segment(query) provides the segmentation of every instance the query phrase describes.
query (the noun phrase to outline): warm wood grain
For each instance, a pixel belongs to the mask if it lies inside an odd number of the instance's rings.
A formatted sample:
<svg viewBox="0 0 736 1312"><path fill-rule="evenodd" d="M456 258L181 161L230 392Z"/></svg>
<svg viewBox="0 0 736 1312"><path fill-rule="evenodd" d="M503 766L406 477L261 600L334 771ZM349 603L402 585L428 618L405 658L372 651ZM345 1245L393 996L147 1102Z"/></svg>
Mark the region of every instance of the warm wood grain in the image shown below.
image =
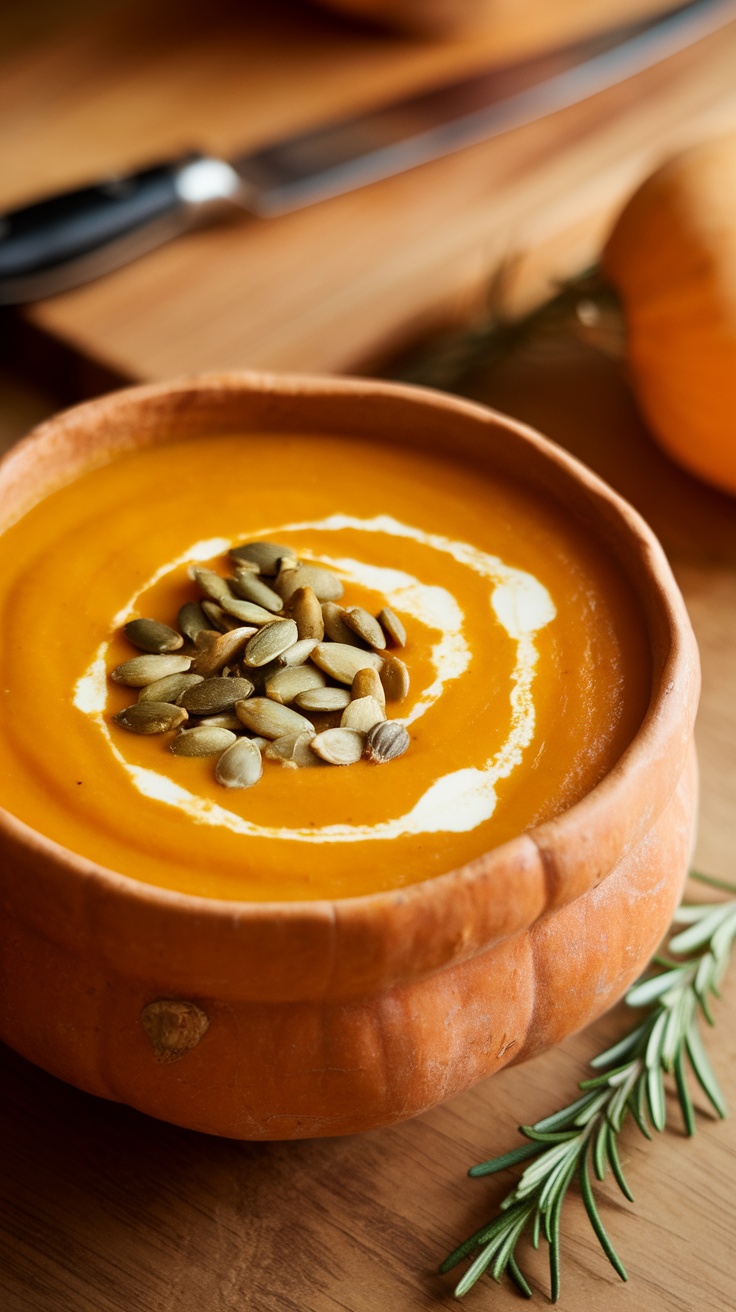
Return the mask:
<svg viewBox="0 0 736 1312"><path fill-rule="evenodd" d="M515 1145L514 1125L540 1116L573 1096L587 1058L621 1032L627 1020L619 1009L558 1049L523 1067L509 1070L415 1122L356 1138L288 1144L235 1144L177 1130L72 1090L3 1050L5 1160L0 1179L0 1307L6 1312L281 1312L424 1312L457 1306L434 1268L452 1245L487 1219L509 1180L467 1181L467 1165ZM470 389L538 424L597 467L647 513L668 547L687 599L703 655L704 693L698 733L703 786L698 860L713 873L736 880L736 700L733 695L736 642L736 518L733 501L708 489L675 467L649 440L615 367L572 343L542 342L493 371L479 370ZM733 1307L732 1239L736 1210L736 1118L722 1123L703 1116L695 1140L684 1139L676 1110L672 1129L648 1146L632 1128L624 1135L623 1162L637 1201L629 1206L606 1184L601 1213L628 1269L631 1284L621 1285L597 1247L578 1202L572 1200L564 1215L563 1312L730 1312ZM731 1107L736 1106L736 967L729 976L709 1049ZM44 399L8 380L0 385L0 431L4 445L47 408ZM486 1284L469 1296L468 1308L519 1308L513 1289ZM532 1254L527 1266L538 1289L548 1288L544 1259Z"/></svg>
<svg viewBox="0 0 736 1312"><path fill-rule="evenodd" d="M262 221L235 214L231 222L187 236L88 287L54 298L27 311L26 319L42 332L98 362L122 379L156 379L187 372L232 367L351 370L367 367L400 340L464 307L502 260L530 251L514 289L517 305L538 299L551 279L592 259L613 210L634 181L675 144L736 122L736 21L727 30L625 85L507 136L293 215ZM648 8L641 0L602 0L541 4L536 0L503 0L480 32L444 43L379 33L284 0L211 0L207 5L182 5L179 0L127 0L59 40L14 54L0 79L0 206L197 145L224 154L360 109L460 73L592 30Z"/></svg>

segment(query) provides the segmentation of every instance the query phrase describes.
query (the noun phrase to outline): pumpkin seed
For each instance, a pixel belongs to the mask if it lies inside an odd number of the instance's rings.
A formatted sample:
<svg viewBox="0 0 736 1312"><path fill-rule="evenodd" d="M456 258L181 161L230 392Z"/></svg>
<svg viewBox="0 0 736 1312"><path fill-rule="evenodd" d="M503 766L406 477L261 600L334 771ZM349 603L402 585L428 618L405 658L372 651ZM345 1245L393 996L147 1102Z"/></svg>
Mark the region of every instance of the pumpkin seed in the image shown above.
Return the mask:
<svg viewBox="0 0 736 1312"><path fill-rule="evenodd" d="M237 734L243 733L244 727L242 723L233 712L224 712L200 719L197 726L212 728L225 729Z"/></svg>
<svg viewBox="0 0 736 1312"><path fill-rule="evenodd" d="M251 626L237 628L224 633L218 634L214 642L195 656L192 667L194 672L208 678L222 670L227 666L258 630Z"/></svg>
<svg viewBox="0 0 736 1312"><path fill-rule="evenodd" d="M186 689L202 681L202 675L190 672L185 672L166 676L142 688L138 697L138 702L148 702L155 701L175 704Z"/></svg>
<svg viewBox="0 0 736 1312"><path fill-rule="evenodd" d="M191 641L196 642L197 635L200 631L208 629L209 623L200 604L196 602L186 602L179 610L177 620L177 626L182 634Z"/></svg>
<svg viewBox="0 0 736 1312"><path fill-rule="evenodd" d="M198 632L195 638L194 643L197 652L208 650L221 635L220 631L211 629L203 629Z"/></svg>
<svg viewBox="0 0 736 1312"><path fill-rule="evenodd" d="M309 689L320 689L325 687L326 678L322 671L310 665L298 665L279 668L275 673L271 674L265 683L265 691L268 697L284 705L288 705L301 693Z"/></svg>
<svg viewBox="0 0 736 1312"><path fill-rule="evenodd" d="M407 636L405 628L402 622L391 608L385 607L379 612L378 619L389 638L395 645L402 647L406 645Z"/></svg>
<svg viewBox="0 0 736 1312"><path fill-rule="evenodd" d="M327 687L311 687L295 696L295 704L302 710L310 712L322 712L341 711L346 708L350 700L350 694L347 689Z"/></svg>
<svg viewBox="0 0 736 1312"><path fill-rule="evenodd" d="M247 666L260 667L275 659L296 642L298 637L296 621L290 619L275 621L264 627L247 643L244 652L244 661Z"/></svg>
<svg viewBox="0 0 736 1312"><path fill-rule="evenodd" d="M311 587L320 601L337 601L343 594L343 585L339 578L334 574L320 566L301 564L294 569L281 572L276 582L276 589L285 601L290 600L296 590L302 587Z"/></svg>
<svg viewBox="0 0 736 1312"><path fill-rule="evenodd" d="M216 602L220 602L232 596L228 581L212 570L198 566L191 566L189 572L191 577L198 585L206 597Z"/></svg>
<svg viewBox="0 0 736 1312"><path fill-rule="evenodd" d="M311 660L327 674L339 682L351 685L356 673L361 669L368 666L379 667L381 662L376 654L341 643L330 642L317 645L312 654Z"/></svg>
<svg viewBox="0 0 736 1312"><path fill-rule="evenodd" d="M237 571L231 582L231 586L235 592L241 599L255 603L272 612L281 612L283 608L283 602L281 597L255 574L244 571Z"/></svg>
<svg viewBox="0 0 736 1312"><path fill-rule="evenodd" d="M309 658L312 652L317 645L318 639L305 639L297 642L280 655L277 659L279 665L290 667L304 664Z"/></svg>
<svg viewBox="0 0 736 1312"><path fill-rule="evenodd" d="M365 646L357 634L344 623L344 609L332 602L326 602L321 605L325 634L330 641L356 647L362 650Z"/></svg>
<svg viewBox="0 0 736 1312"><path fill-rule="evenodd" d="M364 739L363 735L351 729L335 728L316 735L311 741L311 750L328 763L336 765L348 765L353 764L360 760L363 754L364 746Z"/></svg>
<svg viewBox="0 0 736 1312"><path fill-rule="evenodd" d="M261 778L263 767L261 753L257 745L248 738L239 738L228 747L219 758L215 771L216 781L227 788L245 788L253 786Z"/></svg>
<svg viewBox="0 0 736 1312"><path fill-rule="evenodd" d="M386 697L387 701L399 701L406 697L409 690L409 674L406 666L400 658L389 654L384 660L379 671L380 678Z"/></svg>
<svg viewBox="0 0 736 1312"><path fill-rule="evenodd" d="M314 737L312 733L302 732L282 736L269 743L264 750L264 756L269 759L279 761L282 765L294 768L319 766L320 762L316 755L311 751L310 745Z"/></svg>
<svg viewBox="0 0 736 1312"><path fill-rule="evenodd" d="M385 636L379 623L369 612L360 607L351 607L345 611L343 617L344 623L371 647L376 650L381 650L385 648L386 644Z"/></svg>
<svg viewBox="0 0 736 1312"><path fill-rule="evenodd" d="M209 600L205 600L201 603L203 611L211 625L213 625L218 632L225 632L235 627L238 627L242 622L227 615L219 604ZM195 645L197 641L195 638Z"/></svg>
<svg viewBox="0 0 736 1312"><path fill-rule="evenodd" d="M295 553L292 548L275 543L264 541L255 541L240 545L231 549L229 553L230 557L237 562L251 562L255 564L261 574L269 576L276 575L279 570L279 563L284 558L294 557Z"/></svg>
<svg viewBox="0 0 736 1312"><path fill-rule="evenodd" d="M351 686L351 696L354 701L369 696L374 698L383 709L385 709L386 697L377 669L369 667L357 671Z"/></svg>
<svg viewBox="0 0 736 1312"><path fill-rule="evenodd" d="M375 763L383 763L395 759L406 751L410 744L410 736L405 727L397 721L384 721L374 726L368 733L366 740L366 755L368 760Z"/></svg>
<svg viewBox="0 0 736 1312"><path fill-rule="evenodd" d="M313 589L309 586L297 588L290 599L291 613L297 625L299 640L314 639L321 642L324 637L324 622L320 603Z"/></svg>
<svg viewBox="0 0 736 1312"><path fill-rule="evenodd" d="M230 711L236 704L249 697L253 691L253 684L247 679L235 677L222 677L216 676L204 680L200 683L186 690L180 699L180 703L189 712L200 715L209 715Z"/></svg>
<svg viewBox="0 0 736 1312"><path fill-rule="evenodd" d="M237 598L231 598L222 602L222 608L229 616L233 616L242 624L248 624L260 627L274 622L274 613L255 603Z"/></svg>
<svg viewBox="0 0 736 1312"><path fill-rule="evenodd" d="M348 728L366 734L377 724L385 720L385 709L373 696L367 696L355 700L351 700L343 713L341 720L341 727Z"/></svg>
<svg viewBox="0 0 736 1312"><path fill-rule="evenodd" d="M266 697L256 697L237 702L235 706L236 713L246 728L268 739L273 740L288 734L307 732L312 735L314 731L310 722L297 712Z"/></svg>
<svg viewBox="0 0 736 1312"><path fill-rule="evenodd" d="M124 632L126 637L132 645L145 652L159 654L176 651L183 646L184 639L181 634L169 626L153 619L145 618L139 618L127 622L124 627Z"/></svg>
<svg viewBox="0 0 736 1312"><path fill-rule="evenodd" d="M113 670L110 677L116 682L130 687L144 687L168 675L188 671L191 665L191 658L187 656L146 654L124 662Z"/></svg>
<svg viewBox="0 0 736 1312"><path fill-rule="evenodd" d="M236 735L227 729L209 726L198 725L193 728L180 731L170 744L170 751L176 755L194 757L206 757L220 754L236 741Z"/></svg>
<svg viewBox="0 0 736 1312"><path fill-rule="evenodd" d="M183 708L169 703L159 702L137 702L121 711L113 717L117 724L135 734L150 735L168 732L177 728L187 720L187 712Z"/></svg>

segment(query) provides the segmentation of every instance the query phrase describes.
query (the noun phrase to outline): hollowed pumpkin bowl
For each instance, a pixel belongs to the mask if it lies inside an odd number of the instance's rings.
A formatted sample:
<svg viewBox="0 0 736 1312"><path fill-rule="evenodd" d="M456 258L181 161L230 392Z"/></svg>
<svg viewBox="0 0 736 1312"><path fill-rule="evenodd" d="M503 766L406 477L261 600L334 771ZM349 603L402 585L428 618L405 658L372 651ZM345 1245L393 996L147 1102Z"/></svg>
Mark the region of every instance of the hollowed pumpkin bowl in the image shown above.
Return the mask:
<svg viewBox="0 0 736 1312"><path fill-rule="evenodd" d="M542 1052L596 1017L619 998L656 949L680 897L693 839L696 785L692 735L698 692L698 658L685 608L659 545L637 514L591 472L531 430L480 406L438 394L379 382L228 374L126 390L74 408L42 425L7 456L0 468L0 531L56 488L117 455L175 433L194 436L245 430L332 433L437 445L460 459L473 453L558 502L617 560L638 601L652 665L651 695L644 721L621 758L597 786L569 810L484 854L467 866L403 889L328 902L252 903L211 900L155 888L97 865L63 848L5 812L0 813L1 1037L26 1057L67 1082L184 1127L244 1139L283 1139L357 1132L413 1116L506 1066Z"/></svg>

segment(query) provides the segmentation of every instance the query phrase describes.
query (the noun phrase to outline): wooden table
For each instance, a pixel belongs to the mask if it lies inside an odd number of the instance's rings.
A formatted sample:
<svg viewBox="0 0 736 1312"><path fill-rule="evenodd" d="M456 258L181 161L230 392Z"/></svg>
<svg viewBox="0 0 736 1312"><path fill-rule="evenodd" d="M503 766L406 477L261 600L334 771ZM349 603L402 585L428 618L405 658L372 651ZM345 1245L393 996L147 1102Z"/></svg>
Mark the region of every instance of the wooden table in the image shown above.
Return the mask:
<svg viewBox="0 0 736 1312"><path fill-rule="evenodd" d="M0 1307L6 1312L424 1312L454 1306L450 1281L435 1274L445 1252L489 1217L511 1179L467 1180L466 1167L518 1143L514 1128L572 1100L587 1059L621 1032L628 1021L621 1007L557 1050L497 1077L411 1123L353 1138L270 1144L239 1144L181 1131L78 1092L35 1069L6 1049L2 1054L4 1168L0 1176ZM690 607L703 657L704 689L698 736L703 785L697 861L711 873L736 880L736 700L733 693L736 640L736 505L678 470L652 445L613 366L573 343L544 342L492 372L478 370L472 391L536 424L586 459L642 508L664 540ZM607 1184L600 1190L602 1216L630 1274L630 1286L622 1286L600 1252L576 1197L565 1208L562 1308L567 1312L684 1312L733 1310L732 1241L736 1210L736 1119L721 1123L704 1114L691 1141L681 1131L678 1110L670 1098L674 1127L648 1145L631 1126L623 1136L623 1162L637 1201L630 1206ZM736 964L717 1008L718 1026L708 1044L714 1066L732 1106L736 1108ZM0 438L5 445L51 407L50 400L7 377L0 385ZM471 1308L517 1308L516 1291L484 1282L467 1300ZM526 1266L536 1288L548 1288L544 1257L532 1254Z"/></svg>

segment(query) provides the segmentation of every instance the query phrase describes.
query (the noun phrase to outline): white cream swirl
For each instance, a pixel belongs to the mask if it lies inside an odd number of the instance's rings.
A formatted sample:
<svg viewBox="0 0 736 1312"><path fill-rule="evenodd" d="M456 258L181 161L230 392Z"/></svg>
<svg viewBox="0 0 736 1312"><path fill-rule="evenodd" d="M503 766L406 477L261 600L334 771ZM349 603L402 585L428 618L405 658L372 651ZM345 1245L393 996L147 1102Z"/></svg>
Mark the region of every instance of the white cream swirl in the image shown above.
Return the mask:
<svg viewBox="0 0 736 1312"><path fill-rule="evenodd" d="M468 767L438 777L408 812L372 825L331 824L320 827L272 827L255 824L216 802L194 795L161 773L127 763L110 734L105 715L107 696L106 663L108 641L101 644L90 666L75 686L75 705L94 720L109 742L110 750L141 794L184 811L197 824L223 826L241 835L310 843L379 841L420 834L470 831L491 817L496 805L496 783L513 772L534 737L535 721L533 686L538 657L533 635L552 621L557 613L549 592L536 577L470 545L426 532L384 515L368 519L334 515L320 521L304 521L247 531L232 538L198 542L154 573L113 619L116 629L136 611L138 596L179 565L220 555L236 541L312 531L341 531L346 529L410 539L451 557L491 582L490 604L497 620L517 645L510 690L511 721L507 740L481 768ZM448 682L461 676L470 664L471 653L463 633L464 614L453 595L444 588L425 583L400 570L382 568L352 559L332 558L318 556L346 581L358 582L381 592L395 611L413 616L443 633L431 654L436 676L402 722L407 724L422 716L440 696ZM303 558L311 554L300 549Z"/></svg>

